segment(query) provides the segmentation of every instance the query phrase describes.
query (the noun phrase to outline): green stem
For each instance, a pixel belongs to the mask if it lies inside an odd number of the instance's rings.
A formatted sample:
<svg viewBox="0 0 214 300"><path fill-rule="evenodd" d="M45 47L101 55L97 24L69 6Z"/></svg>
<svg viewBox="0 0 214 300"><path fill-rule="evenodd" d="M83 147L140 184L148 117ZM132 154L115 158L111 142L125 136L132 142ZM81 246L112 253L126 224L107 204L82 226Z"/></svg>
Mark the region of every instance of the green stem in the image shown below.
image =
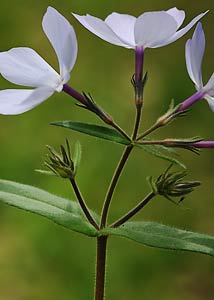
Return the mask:
<svg viewBox="0 0 214 300"><path fill-rule="evenodd" d="M97 254L96 271L96 275L95 294L95 300L102 300L104 299L105 287L105 276L106 262L106 258L107 238L109 237L105 236L101 236L97 238Z"/></svg>
<svg viewBox="0 0 214 300"><path fill-rule="evenodd" d="M138 141L143 138L145 137L154 131L162 126L163 125L158 124L160 123L155 123L155 124L150 127L150 128L140 135L138 136L136 140Z"/></svg>
<svg viewBox="0 0 214 300"><path fill-rule="evenodd" d="M142 107L141 103L140 105L137 105L136 110L136 119L133 133L132 138L134 140L136 139L140 123L141 117Z"/></svg>
<svg viewBox="0 0 214 300"><path fill-rule="evenodd" d="M113 121L112 125L111 123L110 125L114 128L120 133L128 140L131 142L131 139L130 138L122 128L117 124Z"/></svg>
<svg viewBox="0 0 214 300"><path fill-rule="evenodd" d="M108 190L106 196L103 207L101 217L101 223L100 228L104 228L106 224L108 213L114 191L120 176L127 160L133 148L132 144L131 146L126 147L126 148L116 169L111 182Z"/></svg>
<svg viewBox="0 0 214 300"><path fill-rule="evenodd" d="M167 144L168 140L147 140L149 141L145 140L141 142L136 142L136 144L143 145L162 145L168 147L166 146L170 146Z"/></svg>
<svg viewBox="0 0 214 300"><path fill-rule="evenodd" d="M145 205L149 203L152 198L156 195L154 192L152 192L149 194L138 204L126 214L123 216L118 220L111 225L109 226L115 228L121 226L123 224L138 213Z"/></svg>
<svg viewBox="0 0 214 300"><path fill-rule="evenodd" d="M126 148L116 169L111 182L109 188L107 192L102 211L101 218L101 223L100 227L101 229L105 227L111 202L114 191L121 174L126 163L133 148L134 148L133 144L126 147ZM142 109L142 105L137 105L136 117L135 122L132 138L135 139L137 135L140 122ZM129 140L131 139L128 136Z"/></svg>
<svg viewBox="0 0 214 300"><path fill-rule="evenodd" d="M70 181L72 185L74 191L80 205L88 221L98 230L99 230L99 227L97 223L91 214L82 196L76 183L74 179L70 179Z"/></svg>

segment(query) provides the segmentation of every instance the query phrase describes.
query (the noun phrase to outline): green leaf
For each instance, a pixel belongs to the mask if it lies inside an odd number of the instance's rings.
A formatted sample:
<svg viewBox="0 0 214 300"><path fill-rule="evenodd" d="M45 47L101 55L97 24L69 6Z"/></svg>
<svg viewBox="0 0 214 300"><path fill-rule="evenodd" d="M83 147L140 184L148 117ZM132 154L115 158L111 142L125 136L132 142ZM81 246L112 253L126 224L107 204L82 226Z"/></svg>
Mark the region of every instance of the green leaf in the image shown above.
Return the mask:
<svg viewBox="0 0 214 300"><path fill-rule="evenodd" d="M73 157L74 169L74 174L76 175L80 164L82 151L81 149L81 145L79 141L77 141L75 145L74 153Z"/></svg>
<svg viewBox="0 0 214 300"><path fill-rule="evenodd" d="M181 250L200 253L209 255L214 256L214 236L211 236L194 232L187 231L175 228L161 224L153 222L128 222L123 225L117 228L107 228L102 231L103 234L107 234L125 237L141 244L153 247L174 250Z"/></svg>
<svg viewBox="0 0 214 300"><path fill-rule="evenodd" d="M23 210L37 214L47 218L52 221L69 229L90 236L96 236L97 232L95 228L90 224L88 222L82 212L79 206L76 202L69 200L56 196L38 188L14 182L5 180L0 180L0 201Z"/></svg>
<svg viewBox="0 0 214 300"><path fill-rule="evenodd" d="M91 124L77 122L67 121L61 121L57 122L54 122L50 124L70 129L76 131L93 136L99 138L126 145L129 145L131 142L115 130L107 127Z"/></svg>
<svg viewBox="0 0 214 300"><path fill-rule="evenodd" d="M144 145L136 144L136 146L142 149L146 152L154 156L165 160L178 165L185 169L186 169L186 167L183 163L178 160L174 158L164 154L156 149L154 145Z"/></svg>

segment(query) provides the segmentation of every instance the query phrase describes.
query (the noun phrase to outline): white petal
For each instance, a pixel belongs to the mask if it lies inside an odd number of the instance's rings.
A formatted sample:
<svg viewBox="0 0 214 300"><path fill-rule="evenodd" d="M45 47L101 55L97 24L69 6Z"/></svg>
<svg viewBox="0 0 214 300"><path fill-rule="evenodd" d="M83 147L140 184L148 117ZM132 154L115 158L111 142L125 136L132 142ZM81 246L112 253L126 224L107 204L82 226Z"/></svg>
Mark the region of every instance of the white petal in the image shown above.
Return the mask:
<svg viewBox="0 0 214 300"><path fill-rule="evenodd" d="M15 89L1 90L0 93L0 114L10 115L14 115L23 113L33 108L38 105L44 101L54 93L54 90L50 88L45 87L41 87L33 90L21 89Z"/></svg>
<svg viewBox="0 0 214 300"><path fill-rule="evenodd" d="M179 10L175 7L173 8L172 8L166 11L169 14L174 18L177 23L177 28L179 28L182 24L185 18L185 12L183 10Z"/></svg>
<svg viewBox="0 0 214 300"><path fill-rule="evenodd" d="M42 25L43 29L54 49L57 55L59 63L60 69L60 74L64 84L68 81L70 77L69 73L73 67L76 61L77 55L77 42L76 35L73 28L70 24L58 11L51 7L48 7L47 11L44 15Z"/></svg>
<svg viewBox="0 0 214 300"><path fill-rule="evenodd" d="M112 44L125 47L128 48L133 48L132 46L128 45L121 40L112 30L104 21L100 19L89 15L84 16L76 15L78 14L73 14L74 17L85 27L90 31L102 39Z"/></svg>
<svg viewBox="0 0 214 300"><path fill-rule="evenodd" d="M206 85L205 84L204 89L208 91L208 93L210 96L214 96L214 73L213 73Z"/></svg>
<svg viewBox="0 0 214 300"><path fill-rule="evenodd" d="M194 32L192 39L187 41L185 55L186 53L186 62L187 68L189 75L192 80L196 85L199 89L203 87L201 71L201 66L205 48L205 38L201 23L198 23Z"/></svg>
<svg viewBox="0 0 214 300"><path fill-rule="evenodd" d="M191 39L189 39L186 43L185 47L185 51L186 65L188 73L192 81L196 84L196 82L193 74L191 62Z"/></svg>
<svg viewBox="0 0 214 300"><path fill-rule="evenodd" d="M212 97L208 95L207 94L204 98L206 99L209 105L211 110L214 112L214 97Z"/></svg>
<svg viewBox="0 0 214 300"><path fill-rule="evenodd" d="M194 26L208 11L207 11L204 13L200 14L196 17L186 26L178 31L163 44L160 46L164 46L169 44L175 41L180 38Z"/></svg>
<svg viewBox="0 0 214 300"><path fill-rule="evenodd" d="M21 48L14 48L8 51L0 52L0 71L1 75L9 81L16 84L34 87L45 86L49 86L53 87L57 85L60 80L60 77L54 69L40 56L31 48L19 47Z"/></svg>
<svg viewBox="0 0 214 300"><path fill-rule="evenodd" d="M134 28L136 17L129 15L126 14L112 13L105 19L105 22L117 35L119 37L125 42L135 47Z"/></svg>
<svg viewBox="0 0 214 300"><path fill-rule="evenodd" d="M174 34L177 28L177 23L174 18L167 13L163 11L161 12L151 12L145 13L138 17L135 24L135 40L137 45L140 45L145 47L143 48L152 47L158 47L158 45L168 39L168 38Z"/></svg>

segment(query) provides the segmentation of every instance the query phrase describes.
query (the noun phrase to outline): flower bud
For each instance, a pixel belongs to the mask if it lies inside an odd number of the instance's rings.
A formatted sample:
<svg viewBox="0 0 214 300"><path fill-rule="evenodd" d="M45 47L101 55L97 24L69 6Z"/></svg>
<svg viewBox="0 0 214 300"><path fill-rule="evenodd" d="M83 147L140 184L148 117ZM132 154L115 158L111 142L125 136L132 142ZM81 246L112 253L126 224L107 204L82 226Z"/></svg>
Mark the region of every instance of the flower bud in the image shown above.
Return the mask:
<svg viewBox="0 0 214 300"><path fill-rule="evenodd" d="M172 172L174 173L169 172L169 171L172 166L173 165L170 165L163 174L162 174L154 181L152 177L148 178L154 193L157 194L164 196L164 197L173 202L176 202L171 199L171 197L180 197L180 201L179 202L183 200L184 196L190 193L194 190L194 188L202 184L198 181L184 181L183 178L187 175L186 171L178 172Z"/></svg>
<svg viewBox="0 0 214 300"><path fill-rule="evenodd" d="M66 178L73 179L75 175L75 171L74 164L73 160L71 159L70 148L68 141L66 139L66 149L62 144L60 147L60 153L57 153L51 146L47 146L48 149L50 154L48 155L48 159L45 163L46 167L47 167L56 175L62 178Z"/></svg>

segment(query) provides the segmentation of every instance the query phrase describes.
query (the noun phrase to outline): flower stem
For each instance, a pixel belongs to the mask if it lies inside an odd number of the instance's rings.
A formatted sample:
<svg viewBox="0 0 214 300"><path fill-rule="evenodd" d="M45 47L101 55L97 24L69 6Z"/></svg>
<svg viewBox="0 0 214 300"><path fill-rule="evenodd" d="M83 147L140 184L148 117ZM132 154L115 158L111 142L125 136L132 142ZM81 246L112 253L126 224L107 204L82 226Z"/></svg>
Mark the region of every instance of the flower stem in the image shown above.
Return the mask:
<svg viewBox="0 0 214 300"><path fill-rule="evenodd" d="M137 107L136 105L136 119L133 133L132 138L134 140L135 140L137 136L140 123L142 110L142 105L138 105Z"/></svg>
<svg viewBox="0 0 214 300"><path fill-rule="evenodd" d="M132 209L126 214L123 216L118 220L111 225L109 226L115 228L121 226L123 224L138 213L145 205L149 203L152 198L156 195L154 192L152 192L149 194L139 203Z"/></svg>
<svg viewBox="0 0 214 300"><path fill-rule="evenodd" d="M63 87L63 91L72 97L77 100L84 105L87 105L88 104L86 99L84 95L75 90L70 86L66 84L64 84Z"/></svg>
<svg viewBox="0 0 214 300"><path fill-rule="evenodd" d="M161 125L157 123L153 124L150 128L140 135L138 136L136 140L138 141L143 138L145 137L157 129L162 126L163 125Z"/></svg>
<svg viewBox="0 0 214 300"><path fill-rule="evenodd" d="M137 83L141 81L142 80L143 72L144 55L144 48L142 46L138 46L137 48L136 46L135 53L135 82Z"/></svg>
<svg viewBox="0 0 214 300"><path fill-rule="evenodd" d="M127 133L116 123L115 122L110 115L109 115L102 109L95 104L87 95L83 94L81 94L77 91L73 89L73 88L66 84L64 84L63 87L63 91L84 105L82 106L86 108L89 110L94 113L99 117L107 124L114 128L128 140L131 142L131 140Z"/></svg>
<svg viewBox="0 0 214 300"><path fill-rule="evenodd" d="M105 236L101 236L97 238L97 253L96 272L96 276L95 295L95 300L102 300L104 299L105 285L105 276L106 262L106 258L107 238L109 237Z"/></svg>
<svg viewBox="0 0 214 300"><path fill-rule="evenodd" d="M92 225L98 230L99 230L99 227L97 223L91 214L82 196L76 183L74 179L70 179L70 181L72 185L74 191L80 205L87 219L91 224Z"/></svg>
<svg viewBox="0 0 214 300"><path fill-rule="evenodd" d="M114 128L125 137L125 138L131 142L131 141L130 137L126 133L118 124L113 121L111 124L108 125L110 125Z"/></svg>
<svg viewBox="0 0 214 300"><path fill-rule="evenodd" d="M133 148L132 144L131 146L126 147L126 148L116 169L111 182L108 190L106 196L103 207L101 217L101 223L100 227L103 228L105 227L107 219L108 213L114 191L120 176L128 158Z"/></svg>

